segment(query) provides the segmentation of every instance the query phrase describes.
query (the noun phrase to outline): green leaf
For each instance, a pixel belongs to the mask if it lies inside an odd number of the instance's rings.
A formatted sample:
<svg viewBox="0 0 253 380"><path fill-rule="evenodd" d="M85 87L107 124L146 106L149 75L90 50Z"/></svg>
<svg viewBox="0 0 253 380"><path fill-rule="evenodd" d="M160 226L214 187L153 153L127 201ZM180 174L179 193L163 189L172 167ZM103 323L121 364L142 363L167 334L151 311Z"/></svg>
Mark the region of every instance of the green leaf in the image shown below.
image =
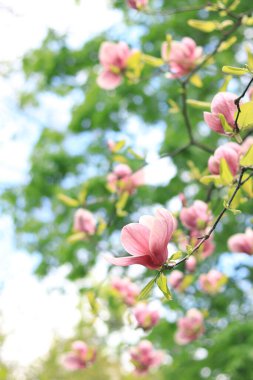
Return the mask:
<svg viewBox="0 0 253 380"><path fill-rule="evenodd" d="M173 260L174 260L174 261L182 258L183 254L183 253L182 251L178 251L173 254L172 255L169 259L170 261Z"/></svg>
<svg viewBox="0 0 253 380"><path fill-rule="evenodd" d="M77 200L67 196L65 194L61 193L57 195L57 198L66 205L72 207L78 207L79 203Z"/></svg>
<svg viewBox="0 0 253 380"><path fill-rule="evenodd" d="M192 99L187 99L187 104L194 108L204 110L210 111L211 103L207 102L200 101Z"/></svg>
<svg viewBox="0 0 253 380"><path fill-rule="evenodd" d="M223 66L222 68L222 72L227 73L225 74L238 75L243 75L249 73L249 70L246 68L241 68L229 66Z"/></svg>
<svg viewBox="0 0 253 380"><path fill-rule="evenodd" d="M119 199L116 204L116 210L117 216L122 217L127 215L127 212L125 211L123 211L127 203L129 197L129 193L125 191L121 194L120 195Z"/></svg>
<svg viewBox="0 0 253 380"><path fill-rule="evenodd" d="M142 54L141 57L142 61L147 64L153 67L159 67L163 65L164 63L162 59L158 58L148 55Z"/></svg>
<svg viewBox="0 0 253 380"><path fill-rule="evenodd" d="M162 292L166 298L166 299L171 300L172 300L172 297L169 289L167 283L167 279L163 272L160 272L160 274L156 280L156 282L159 288Z"/></svg>
<svg viewBox="0 0 253 380"><path fill-rule="evenodd" d="M156 282L156 277L154 278L149 282L148 283L142 290L138 297L138 299L139 301L147 298L149 294L154 286L154 285Z"/></svg>
<svg viewBox="0 0 253 380"><path fill-rule="evenodd" d="M244 167L252 167L253 165L253 144L242 158L240 161L240 165Z"/></svg>
<svg viewBox="0 0 253 380"><path fill-rule="evenodd" d="M253 101L252 101L240 105L240 109L241 111L239 115L238 122L239 128L243 130L245 130L253 127ZM237 114L237 112L236 111L235 114L235 118Z"/></svg>
<svg viewBox="0 0 253 380"><path fill-rule="evenodd" d="M214 183L215 186L219 186L222 185L221 177L218 175L207 175L209 176L204 176L200 179L200 183L204 184L205 185L209 185L210 183Z"/></svg>
<svg viewBox="0 0 253 380"><path fill-rule="evenodd" d="M203 85L203 83L199 75L197 74L194 75L190 77L190 82L195 86L199 88L201 88Z"/></svg>
<svg viewBox="0 0 253 380"><path fill-rule="evenodd" d="M231 75L227 75L226 77L225 75L224 81L222 85L219 89L219 92L225 92L227 89L228 85L232 78L232 76Z"/></svg>
<svg viewBox="0 0 253 380"><path fill-rule="evenodd" d="M233 36L231 37L227 40L221 43L221 44L218 49L219 53L220 52L224 51L230 48L235 42L236 44L237 38L236 36Z"/></svg>
<svg viewBox="0 0 253 380"><path fill-rule="evenodd" d="M125 145L126 141L125 140L121 140L117 142L113 147L112 152L115 153L119 152Z"/></svg>
<svg viewBox="0 0 253 380"><path fill-rule="evenodd" d="M68 237L67 240L70 243L74 243L78 241L84 240L85 239L87 235L83 232L77 232L73 234Z"/></svg>
<svg viewBox="0 0 253 380"><path fill-rule="evenodd" d="M230 185L233 181L234 178L231 172L226 160L223 157L220 162L220 177L223 185Z"/></svg>
<svg viewBox="0 0 253 380"><path fill-rule="evenodd" d="M220 120L222 124L222 126L225 132L229 133L229 134L233 133L233 129L228 123L224 115L222 114L218 114Z"/></svg>
<svg viewBox="0 0 253 380"><path fill-rule="evenodd" d="M217 28L217 22L209 21L205 21L193 19L189 19L191 20L188 20L188 25L194 28L202 31L203 32L209 33L215 31Z"/></svg>

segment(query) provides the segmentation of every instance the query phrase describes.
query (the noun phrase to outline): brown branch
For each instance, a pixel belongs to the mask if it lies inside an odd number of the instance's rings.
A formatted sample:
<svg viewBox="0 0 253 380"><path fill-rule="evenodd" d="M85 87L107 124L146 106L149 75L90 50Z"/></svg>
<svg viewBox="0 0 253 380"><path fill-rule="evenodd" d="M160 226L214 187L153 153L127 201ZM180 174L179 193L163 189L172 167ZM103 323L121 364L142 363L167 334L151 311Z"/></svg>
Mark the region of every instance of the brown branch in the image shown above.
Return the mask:
<svg viewBox="0 0 253 380"><path fill-rule="evenodd" d="M238 123L239 116L241 112L240 103L241 99L246 95L246 93L253 82L253 78L251 78L251 79L243 92L234 102L237 108L237 113L235 121L235 127L236 133L239 133L240 131Z"/></svg>
<svg viewBox="0 0 253 380"><path fill-rule="evenodd" d="M246 170L247 172L248 168L242 167L240 172L239 177L236 188L235 189L228 202L227 203L226 207L224 207L216 219L213 225L208 232L208 233L201 237L200 236L199 242L195 246L190 254L191 255L198 251L198 250L203 244L206 240L208 240L216 228L223 216L227 211L231 205L237 193L243 184L249 180L249 178L251 178L253 174L248 176L243 182L242 180L243 176ZM186 256L180 260L175 264L165 264L163 268L165 270L170 270L174 268L176 266L187 260L190 256Z"/></svg>

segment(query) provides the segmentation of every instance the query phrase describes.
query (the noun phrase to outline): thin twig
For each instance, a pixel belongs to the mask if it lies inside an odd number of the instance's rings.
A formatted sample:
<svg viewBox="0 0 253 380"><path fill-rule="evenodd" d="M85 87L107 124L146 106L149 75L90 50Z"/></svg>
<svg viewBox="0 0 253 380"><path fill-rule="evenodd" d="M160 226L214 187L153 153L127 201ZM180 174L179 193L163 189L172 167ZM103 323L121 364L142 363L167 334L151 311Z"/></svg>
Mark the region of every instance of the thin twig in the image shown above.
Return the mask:
<svg viewBox="0 0 253 380"><path fill-rule="evenodd" d="M242 94L237 98L236 98L234 102L237 108L237 113L235 121L235 127L236 133L239 133L240 129L239 128L238 122L239 116L241 112L240 103L241 99L246 95L246 93L253 82L253 77L252 77Z"/></svg>
<svg viewBox="0 0 253 380"><path fill-rule="evenodd" d="M198 251L198 250L203 244L206 240L208 240L216 228L223 216L227 211L231 205L237 193L243 184L249 180L252 176L252 175L248 176L243 182L242 179L245 172L248 168L242 167L240 172L239 177L236 188L235 189L228 202L227 203L226 207L224 207L216 219L213 225L208 232L208 233L201 237L198 242L193 249L190 255L191 255ZM164 267L165 270L170 270L174 268L176 266L187 260L189 256L186 256L180 260L175 264L169 265L171 264L165 264Z"/></svg>

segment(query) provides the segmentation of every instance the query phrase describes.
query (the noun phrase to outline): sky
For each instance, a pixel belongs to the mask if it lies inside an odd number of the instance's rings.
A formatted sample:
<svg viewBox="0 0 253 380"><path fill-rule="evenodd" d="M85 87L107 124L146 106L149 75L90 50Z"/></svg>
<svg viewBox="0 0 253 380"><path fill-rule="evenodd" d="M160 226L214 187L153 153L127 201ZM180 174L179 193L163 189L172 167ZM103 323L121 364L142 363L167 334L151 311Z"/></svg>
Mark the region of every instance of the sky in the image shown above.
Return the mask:
<svg viewBox="0 0 253 380"><path fill-rule="evenodd" d="M0 184L18 184L26 182L29 155L40 130L39 117L33 114L20 113L17 107L16 94L22 87L24 79L18 72L6 79L4 75L5 63L9 62L18 68L23 54L30 49L39 46L49 27L61 33L68 32L70 45L76 47L86 39L120 20L120 16L117 12L109 10L105 0L99 0L99 13L97 6L97 1L92 2L84 0L77 7L74 0L8 0L0 2L0 80ZM34 360L47 352L54 335L59 334L64 337L71 337L74 325L78 322L78 314L75 307L78 300L75 286L64 279L66 268L62 268L40 282L32 273L37 259L18 249L14 244L13 223L9 215L0 217L0 229L1 243L0 258L1 262L0 271L0 282L1 290L0 295L1 327L8 335L4 346L1 350L1 354L4 360L17 362L21 366L27 366ZM67 123L69 115L70 103L63 105L61 100L53 99L44 99L46 112L43 117L56 119L56 124L63 125ZM65 294L61 293L55 289L64 286Z"/></svg>
<svg viewBox="0 0 253 380"><path fill-rule="evenodd" d="M27 180L29 155L42 127L43 119L46 125L48 120L54 120L53 124L64 128L69 119L69 111L72 105L71 100L47 96L43 98L43 115L31 110L21 112L17 107L16 95L24 85L24 79L19 70L23 54L31 49L39 46L49 27L61 33L68 32L68 41L71 46L77 47L86 39L120 21L121 16L118 12L109 10L105 0L88 1L82 0L79 6L75 6L75 0L9 0L5 2L0 0L0 35L6 37L0 39L0 181L0 186L9 184L14 185L22 184ZM38 259L15 247L13 223L10 216L5 215L0 218L1 249L0 254L0 310L2 315L0 321L1 327L7 334L6 342L0 352L4 360L17 362L20 368L27 366L37 358L46 354L55 335L59 334L63 337L72 337L73 329L78 320L78 313L75 307L78 301L75 286L64 279L67 269L63 267L44 279L39 281L32 273ZM165 182L176 173L171 165L168 172L169 159L158 160L155 150L150 149L147 160L155 163L145 169L150 184ZM164 126L144 134L142 129L136 138L136 124L139 120L132 120L128 127L128 133L135 135L137 145L141 148L157 146L162 140ZM6 61L17 68L17 72L6 78L4 74ZM65 288L65 295L56 290L51 289ZM161 179L158 172L169 173Z"/></svg>

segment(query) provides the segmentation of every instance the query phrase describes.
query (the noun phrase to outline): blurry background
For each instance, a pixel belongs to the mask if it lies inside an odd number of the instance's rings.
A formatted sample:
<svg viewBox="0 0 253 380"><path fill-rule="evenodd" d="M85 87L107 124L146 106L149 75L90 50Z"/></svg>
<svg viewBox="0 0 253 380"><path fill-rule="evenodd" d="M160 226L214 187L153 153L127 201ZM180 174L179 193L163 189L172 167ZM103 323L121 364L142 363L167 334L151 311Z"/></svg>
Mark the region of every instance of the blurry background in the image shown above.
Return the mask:
<svg viewBox="0 0 253 380"><path fill-rule="evenodd" d="M0 302L2 343L0 379L41 379L46 380L71 379L130 379L131 366L125 353L127 347L137 342L144 334L131 328L128 322L122 328L122 318L127 320L127 312L121 304L111 300L107 292L101 294L102 317L94 321L84 290L93 290L102 281L110 281L102 254L109 251L120 252L119 231L124 224L151 210L155 205L162 204L174 211L179 211L178 192L184 190L189 200L196 198L204 199L206 190L192 180L190 168L186 164L189 160L196 163L200 171L204 171L209 155L194 148L175 158L174 162L168 159L157 161L158 154L172 151L187 139L180 114L169 113L168 98L177 101L178 95L177 83L164 80L163 76L152 76L152 70L146 72L142 81L137 85L126 85L108 94L96 86L96 77L99 70L97 53L103 40L124 40L132 46L159 57L161 43L170 32L176 40L190 34L208 52L212 50L219 37L219 32L209 35L191 29L187 24L187 18L216 18L202 11L167 16L158 10L185 6L185 1L152 1L152 7L157 12L155 16L147 16L126 8L124 1L48 0L34 2L30 0L10 0L0 3L0 114L0 174L2 199L1 234ZM186 380L202 378L221 380L251 379L253 351L252 310L252 259L226 253L226 241L230 235L251 225L252 200L241 215L228 217L216 237L217 251L199 270L199 274L215 265L230 277L226 292L213 298L204 296L194 286L172 303L161 308L164 321L152 331L149 339L167 352L167 364L154 377L166 379L173 375ZM141 156L128 154L127 158L134 169L143 163L143 158L152 164L145 168L147 183L128 204L128 215L122 218L115 218L99 241L65 243L72 229L73 210L60 203L56 195L61 192L76 197L84 183L87 188L92 211L107 221L114 210L105 186L105 177L114 163L106 146L107 139L122 140ZM246 54L242 42L252 46L253 28L246 28L237 33L237 44L216 57L216 65L210 66L203 75L203 88L191 88L192 99L210 101L223 82L220 69L223 64L245 64ZM182 348L175 346L173 339L177 314L193 306L212 311L206 336L201 342ZM98 365L80 374L68 374L61 369L59 358L74 337L89 339L102 347ZM191 117L196 133L207 143L214 148L224 140L211 133L202 121L201 114L192 109ZM138 268L130 268L126 274L143 284L149 274ZM244 78L230 81L229 90L240 93L245 85ZM240 11L250 10L248 2L244 0L240 5ZM94 201L102 196L106 198L100 205ZM202 1L194 1L191 6L202 6ZM122 274L121 270L113 269L112 274ZM115 321L110 320L110 313L115 316ZM218 199L215 193L213 203Z"/></svg>

